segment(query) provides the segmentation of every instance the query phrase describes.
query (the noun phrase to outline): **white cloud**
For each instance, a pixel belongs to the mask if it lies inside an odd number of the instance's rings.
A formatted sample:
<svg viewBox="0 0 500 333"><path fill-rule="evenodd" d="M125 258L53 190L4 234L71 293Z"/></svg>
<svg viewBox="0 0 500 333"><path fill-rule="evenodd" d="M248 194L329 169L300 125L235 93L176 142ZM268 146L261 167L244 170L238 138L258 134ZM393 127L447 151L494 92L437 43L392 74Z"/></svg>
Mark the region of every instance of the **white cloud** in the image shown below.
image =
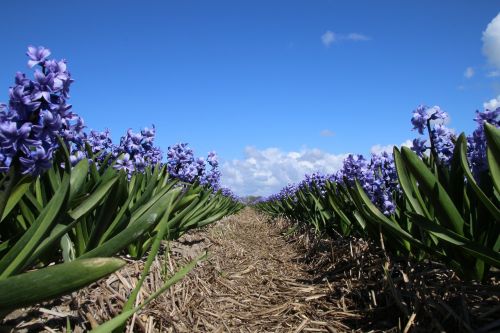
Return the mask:
<svg viewBox="0 0 500 333"><path fill-rule="evenodd" d="M327 30L321 37L322 43L327 47L334 43L342 40L355 41L367 41L371 39L371 38L363 34L357 33L340 34Z"/></svg>
<svg viewBox="0 0 500 333"><path fill-rule="evenodd" d="M222 185L230 188L236 193L240 195L256 195L267 196L277 192L289 183L295 183L301 181L306 173L312 173L318 171L324 173L332 173L341 168L343 160L346 158L348 154L341 154L337 155L328 153L317 149L304 149L300 151L285 152L277 148L269 148L261 150L254 147L245 147L245 159L237 159L225 162L222 166Z"/></svg>
<svg viewBox="0 0 500 333"><path fill-rule="evenodd" d="M464 73L464 77L468 79L472 78L474 76L475 72L473 68L471 67L467 67Z"/></svg>
<svg viewBox="0 0 500 333"><path fill-rule="evenodd" d="M336 36L334 32L327 30L321 37L322 43L327 47L329 47L332 43L336 41Z"/></svg>
<svg viewBox="0 0 500 333"><path fill-rule="evenodd" d="M496 110L499 106L500 108L500 95L496 96L498 97L492 99L487 102L483 103L483 107L486 109L491 110Z"/></svg>
<svg viewBox="0 0 500 333"><path fill-rule="evenodd" d="M392 154L393 148L395 146L394 144L384 145L383 145L378 144L371 147L370 152L373 154L380 154L384 152L386 152ZM398 147L404 146L409 147L413 146L412 145L412 140L409 139L399 145Z"/></svg>
<svg viewBox="0 0 500 333"><path fill-rule="evenodd" d="M488 72L486 75L486 77L492 78L490 77L496 77L500 76L500 70L495 70Z"/></svg>
<svg viewBox="0 0 500 333"><path fill-rule="evenodd" d="M346 35L345 38L346 39L354 41L367 41L371 39L367 36L362 34L356 33L350 33Z"/></svg>
<svg viewBox="0 0 500 333"><path fill-rule="evenodd" d="M323 137L330 137L334 136L334 132L330 130L326 129L320 132L320 135Z"/></svg>
<svg viewBox="0 0 500 333"><path fill-rule="evenodd" d="M483 43L483 52L493 66L500 68L500 12L488 25L486 29L483 33L482 39Z"/></svg>

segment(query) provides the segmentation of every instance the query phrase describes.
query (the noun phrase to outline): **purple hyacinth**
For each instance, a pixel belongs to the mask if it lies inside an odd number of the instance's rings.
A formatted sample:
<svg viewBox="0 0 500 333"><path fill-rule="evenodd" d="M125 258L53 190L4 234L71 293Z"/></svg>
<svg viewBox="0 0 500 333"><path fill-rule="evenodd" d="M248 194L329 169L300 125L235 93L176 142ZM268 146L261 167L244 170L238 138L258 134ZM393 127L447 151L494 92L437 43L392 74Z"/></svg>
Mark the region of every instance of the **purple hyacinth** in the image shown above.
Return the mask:
<svg viewBox="0 0 500 333"><path fill-rule="evenodd" d="M363 182L368 166L368 163L365 158L361 155L357 155L349 154L347 158L344 160L342 169L341 169L339 174L342 178L346 178L349 185L353 184L355 179L357 179L362 182Z"/></svg>
<svg viewBox="0 0 500 333"><path fill-rule="evenodd" d="M427 145L426 147L427 141L424 139L420 138L416 138L412 140L412 145L411 149L420 157L422 157L424 153L428 148Z"/></svg>
<svg viewBox="0 0 500 333"><path fill-rule="evenodd" d="M153 166L161 162L162 158L162 153L160 149L154 146L155 132L154 124L151 129L145 127L140 133L136 133L129 128L125 136L121 137L119 146L113 146L109 138L109 131L102 133L96 133L92 139L97 147L96 149L111 149L114 156L118 156L122 154L127 154L135 167L126 169L129 170L143 172L147 166Z"/></svg>
<svg viewBox="0 0 500 333"><path fill-rule="evenodd" d="M217 155L214 151L210 151L212 152L209 152L207 160L210 165L215 168L216 167L218 167L218 160Z"/></svg>
<svg viewBox="0 0 500 333"><path fill-rule="evenodd" d="M453 155L454 145L456 138L452 130L451 130L444 125L448 118L448 114L442 110L438 105L430 108L422 105L420 105L413 111L413 115L411 121L413 125L413 129L417 129L420 134L424 134L426 129L430 130L430 145L440 162L448 166ZM427 150L426 141L419 138L414 140L412 149L420 156Z"/></svg>
<svg viewBox="0 0 500 333"><path fill-rule="evenodd" d="M324 194L324 188L327 180L327 176L323 174L319 173L315 173L311 174L306 174L303 180L298 184L298 188L302 190L314 191L317 192L319 191L319 194Z"/></svg>
<svg viewBox="0 0 500 333"><path fill-rule="evenodd" d="M52 163L51 158L52 152L50 148L47 152L42 146L38 146L34 151L31 151L29 155L20 157L20 161L23 166L23 174L27 174L38 175L43 171L51 167Z"/></svg>
<svg viewBox="0 0 500 333"><path fill-rule="evenodd" d="M223 187L224 188L220 188L221 194L226 197L230 198L234 201L241 201L241 198L234 193L233 193L231 189Z"/></svg>
<svg viewBox="0 0 500 333"><path fill-rule="evenodd" d="M378 154L373 154L369 165L365 172L363 187L374 204L386 215L390 215L394 213L395 206L392 200L392 197L400 192L399 184L393 156L385 152Z"/></svg>
<svg viewBox="0 0 500 333"><path fill-rule="evenodd" d="M215 191L220 188L220 172L218 168L218 160L215 152L210 152L206 160L202 158L195 158L193 151L188 145L187 143L178 143L168 148L167 155L167 165L169 174L173 177L186 182L193 182L198 180L203 185L209 186ZM207 170L207 160L210 170Z"/></svg>
<svg viewBox="0 0 500 333"><path fill-rule="evenodd" d="M468 151L467 153L473 174L478 181L480 181L480 174L488 170L486 137L484 130L484 125L486 122L491 124L498 128L500 125L500 107L495 110L486 110L483 112L476 111L476 118L473 119L477 122L477 127L472 134L467 137Z"/></svg>
<svg viewBox="0 0 500 333"><path fill-rule="evenodd" d="M413 112L412 118L411 121L414 127L414 129L418 129L419 134L423 134L424 131L427 125L427 122L429 118L428 111L427 113L428 108L427 107L423 105L419 105Z"/></svg>
<svg viewBox="0 0 500 333"><path fill-rule="evenodd" d="M167 155L167 166L169 174L174 178L178 178L184 181L188 182L192 182L194 179L190 177L191 173L189 170L191 165L194 161L194 155L192 149L188 147L188 143L178 143L168 148Z"/></svg>
<svg viewBox="0 0 500 333"><path fill-rule="evenodd" d="M76 145L80 145L84 136L83 129L83 120L71 112L71 106L67 102L70 85L73 81L64 61L58 61L47 59L51 54L49 50L43 47L37 47L29 46L27 54L29 58L28 67L40 66L35 70L33 79L28 79L24 73L15 73L14 86L9 89L9 102L8 107L3 105L0 109L0 153L4 159L0 171L5 172L8 160L10 164L17 159L21 167L21 173L37 175L51 166L52 154L57 148L59 144L57 137L61 136L70 150Z"/></svg>
<svg viewBox="0 0 500 333"><path fill-rule="evenodd" d="M47 57L51 54L50 50L45 48L41 46L37 48L33 46L29 46L26 54L30 59L28 62L29 67L31 68L35 66L43 63Z"/></svg>
<svg viewBox="0 0 500 333"><path fill-rule="evenodd" d="M104 131L100 132L93 130L92 129L86 139L87 143L89 144L92 149L92 153L97 153L103 151L111 152L113 146L111 137L109 129L105 129Z"/></svg>
<svg viewBox="0 0 500 333"><path fill-rule="evenodd" d="M437 153L439 158L445 165L449 165L451 159L453 155L454 146L454 142L456 138L455 134L447 127L441 124L436 124L431 131L431 137L433 141L435 149Z"/></svg>
<svg viewBox="0 0 500 333"><path fill-rule="evenodd" d="M113 168L117 170L124 170L128 174L130 175L134 170L134 164L130 157L129 153L125 153L122 157L117 159L115 164L114 164Z"/></svg>
<svg viewBox="0 0 500 333"><path fill-rule="evenodd" d="M12 159L11 157L0 152L0 172L7 172L9 169L11 165Z"/></svg>

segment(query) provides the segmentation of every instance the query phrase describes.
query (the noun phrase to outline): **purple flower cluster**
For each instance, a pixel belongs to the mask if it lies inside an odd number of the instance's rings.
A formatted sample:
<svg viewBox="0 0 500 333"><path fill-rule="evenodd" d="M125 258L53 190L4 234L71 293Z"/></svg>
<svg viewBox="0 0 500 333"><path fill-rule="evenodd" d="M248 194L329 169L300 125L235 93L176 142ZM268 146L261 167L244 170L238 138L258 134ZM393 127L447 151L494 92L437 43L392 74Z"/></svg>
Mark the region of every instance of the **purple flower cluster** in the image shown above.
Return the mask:
<svg viewBox="0 0 500 333"><path fill-rule="evenodd" d="M354 155L350 154L344 161L342 169L333 177L338 182L347 182L347 185L353 186L355 180L359 181L361 185L368 195L373 203L387 215L394 213L395 207L393 200L393 195L399 192L399 186L397 180L397 175L393 158L390 154L384 152L380 154L372 154L370 161L366 160L362 155Z"/></svg>
<svg viewBox="0 0 500 333"><path fill-rule="evenodd" d="M109 129L105 129L104 131L100 132L93 130L92 129L86 139L87 143L91 146L93 153L98 153L102 151L109 152L113 151L114 149Z"/></svg>
<svg viewBox="0 0 500 333"><path fill-rule="evenodd" d="M240 202L242 201L240 197L238 196L228 188L222 187L220 189L222 195L226 197L230 198L234 201L238 201Z"/></svg>
<svg viewBox="0 0 500 333"><path fill-rule="evenodd" d="M154 146L155 133L156 133L154 125L150 128L145 128L139 133L135 133L129 128L125 136L121 137L120 141L120 145L116 147L112 147L114 156L119 158L113 168L120 170L125 170L129 173L134 171L143 172L146 167L150 165L155 165L161 162L162 158L162 153L160 149ZM105 138L102 140L107 140L106 135L101 135L100 138ZM97 143L104 143L101 141Z"/></svg>
<svg viewBox="0 0 500 333"><path fill-rule="evenodd" d="M365 159L362 155L351 154L344 160L342 168L336 173L329 175L314 174L305 176L304 180L297 185L288 185L278 193L270 196L265 201L277 201L296 197L297 191L302 190L320 189L320 194L324 193L324 186L327 181L344 184L352 186L357 179L374 204L386 215L394 214L395 208L394 199L401 193L393 156L384 151L382 154L373 154L370 160ZM431 108L421 105L414 109L411 121L414 127L421 135L427 130L430 134L430 144L425 138L417 138L413 140L412 150L422 157L427 150L432 149L443 165L448 166L452 157L456 138L452 130L448 129L444 124L448 118L448 114L436 106ZM486 140L483 126L487 122L497 127L500 127L500 107L495 110L486 110L482 112L476 112L475 120L478 126L472 135L468 137L468 156L474 174L478 180L480 174L488 169L486 157Z"/></svg>
<svg viewBox="0 0 500 333"><path fill-rule="evenodd" d="M208 155L207 159L201 158L195 158L193 151L188 145L187 143L178 143L168 148L167 155L167 165L169 174L173 177L190 183L198 180L202 185L207 185L218 191L220 187L220 177L221 175L218 167L219 165L216 153L212 151ZM211 169L207 171L207 162Z"/></svg>
<svg viewBox="0 0 500 333"><path fill-rule="evenodd" d="M7 108L4 104L0 108L0 172L6 172L12 164L18 161L23 174L37 175L51 166L52 154L58 146L58 135L62 138L70 148L74 145L81 145L85 136L83 120L77 115L71 112L71 105L67 104L70 86L73 81L67 67L65 60L56 61L48 58L51 54L49 50L43 47L35 47L29 46L27 54L29 58L28 64L30 68L36 67L33 79L27 78L25 74L18 72L15 77L15 85L9 89L9 103Z"/></svg>
<svg viewBox="0 0 500 333"><path fill-rule="evenodd" d="M121 137L119 145L113 144L109 130L101 132L92 130L88 134L84 132L84 121L71 111L72 106L67 103L70 87L73 81L67 67L65 60L56 61L48 58L51 54L49 50L43 47L29 47L27 52L29 68L35 68L33 79L28 79L24 73L17 73L15 77L15 85L9 89L9 105L0 104L0 172L7 172L15 163L23 174L37 175L52 166L52 154L59 146L59 137L63 139L70 153L70 161L73 166L84 158L90 158L84 145L89 145L93 155L91 162L102 163L106 160L117 170L125 170L130 177L132 172L143 172L146 167L162 163L162 151L154 145L156 127L144 128L139 134L129 129L125 136ZM190 182L198 181L204 185L210 185L215 191L220 188L220 172L216 152L210 152L207 158L195 158L191 149L186 144L182 143L169 147L167 164L168 170L172 176Z"/></svg>
<svg viewBox="0 0 500 333"><path fill-rule="evenodd" d="M500 127L500 107L495 110L486 110L483 112L476 111L476 118L473 119L477 122L477 127L471 135L467 137L468 149L468 158L471 165L471 168L476 179L479 180L480 174L488 170L487 157L487 152L486 139L484 129L484 124L489 123L497 127Z"/></svg>
<svg viewBox="0 0 500 333"><path fill-rule="evenodd" d="M440 162L448 166L453 155L456 137L452 130L448 129L444 124L448 118L448 114L436 106L431 108L420 106L413 111L413 115L411 121L414 127L420 134L424 134L426 127L429 131L430 135L430 146L424 138L417 138L413 140L413 145L412 150L422 157L427 149L433 149ZM486 110L483 112L476 111L476 117L477 127L475 131L467 137L468 149L467 154L474 175L479 181L479 175L487 170L488 166L486 158L486 140L484 132L484 123L488 122L496 127L500 127L500 107L495 110Z"/></svg>
<svg viewBox="0 0 500 333"><path fill-rule="evenodd" d="M298 186L294 184L289 184L283 188L277 193L270 196L263 201L277 201L284 200L288 198L290 198L294 201L296 201L296 194L298 190Z"/></svg>
<svg viewBox="0 0 500 333"><path fill-rule="evenodd" d="M347 158L343 162L343 166L341 170L337 173L335 177L342 183L345 179L349 185L352 185L357 178L360 182L364 181L365 174L368 169L368 161L361 155L357 155L349 154Z"/></svg>
<svg viewBox="0 0 500 333"><path fill-rule="evenodd" d="M384 151L382 154L373 154L371 160L369 168L369 172L365 173L365 177L363 186L376 206L380 208L385 215L390 215L394 213L395 207L393 198L400 190L393 156Z"/></svg>
<svg viewBox="0 0 500 333"><path fill-rule="evenodd" d="M382 210L384 214L389 215L393 214L395 210L395 205L393 199L394 193L399 193L399 186L397 180L397 175L393 158L389 153L373 154L371 160L367 160L361 155L350 155L344 160L342 169L336 173L328 175L318 173L314 173L310 175L305 175L304 179L296 185L290 184L283 188L279 193L272 195L265 200L268 201L278 201L288 199L295 201L297 200L296 195L298 191L311 192L321 195L325 194L325 190L327 182L332 182L346 184L352 186L355 180L358 180L374 204Z"/></svg>
<svg viewBox="0 0 500 333"><path fill-rule="evenodd" d="M319 173L314 173L310 175L308 174L305 175L303 180L298 184L298 189L312 189L319 190L320 194L324 193L324 189L326 182L328 178L326 175Z"/></svg>
<svg viewBox="0 0 500 333"><path fill-rule="evenodd" d="M420 138L413 139L413 145L412 150L422 157L424 153L428 148L433 149L438 158L443 164L448 165L453 155L454 145L456 138L452 130L451 130L444 125L448 118L448 114L439 107L438 106L430 107L419 105L413 112L411 120L414 129L416 129L420 134L424 134L426 128L428 129L430 136L430 148L427 144L427 140Z"/></svg>

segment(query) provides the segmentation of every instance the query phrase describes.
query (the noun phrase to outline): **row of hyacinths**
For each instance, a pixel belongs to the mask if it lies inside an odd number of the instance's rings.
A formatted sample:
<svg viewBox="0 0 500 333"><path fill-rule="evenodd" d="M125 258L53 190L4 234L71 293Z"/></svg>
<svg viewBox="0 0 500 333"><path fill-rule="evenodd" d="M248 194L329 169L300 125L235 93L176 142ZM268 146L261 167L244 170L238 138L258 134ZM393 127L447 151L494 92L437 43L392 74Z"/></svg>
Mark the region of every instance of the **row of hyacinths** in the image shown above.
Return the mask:
<svg viewBox="0 0 500 333"><path fill-rule="evenodd" d="M325 184L328 181L352 186L356 178L357 179L374 204L387 216L395 213L395 198L401 194L394 162L393 155L386 152L379 154L372 154L371 158L367 159L362 155L349 154L343 162L342 168L335 173L331 174L314 173L306 176L300 183L287 185L279 193L269 196L263 201L278 201L288 198L296 199L297 190L318 190L324 193ZM445 167L449 166L456 140L456 133L445 125L448 121L448 114L437 106L427 107L421 105L414 110L411 120L413 127L422 136L413 140L411 149L421 157L433 154L435 159ZM481 182L481 174L488 171L486 139L484 129L484 122L500 127L500 107L495 110L486 110L482 112L477 111L474 120L478 125L473 133L467 137L467 153L469 162L474 175L478 182ZM428 132L428 139L422 137Z"/></svg>
<svg viewBox="0 0 500 333"><path fill-rule="evenodd" d="M0 104L0 172L5 173L15 169L22 174L38 175L51 167L54 153L62 140L69 150L71 162L74 165L84 158L89 158L86 145L90 147L97 163L114 163L114 168L126 171L129 175L134 172L143 172L147 166L155 165L162 162L163 155L161 150L154 145L156 127L146 128L137 133L129 129L125 136L121 137L119 144L113 144L109 130L101 132L95 131L86 132L83 119L72 111L72 106L68 103L70 87L74 81L68 69L66 60L58 60L49 59L51 52L47 48L29 46L27 54L29 67L34 70L33 79L27 78L26 74L18 72L15 77L15 85L9 89L9 105ZM168 148L166 164L170 175L183 181L192 183L197 181L216 190L220 189L220 172L216 152L209 152L207 159L195 157L192 149L185 143L178 143ZM233 196L229 189L221 189L224 194Z"/></svg>

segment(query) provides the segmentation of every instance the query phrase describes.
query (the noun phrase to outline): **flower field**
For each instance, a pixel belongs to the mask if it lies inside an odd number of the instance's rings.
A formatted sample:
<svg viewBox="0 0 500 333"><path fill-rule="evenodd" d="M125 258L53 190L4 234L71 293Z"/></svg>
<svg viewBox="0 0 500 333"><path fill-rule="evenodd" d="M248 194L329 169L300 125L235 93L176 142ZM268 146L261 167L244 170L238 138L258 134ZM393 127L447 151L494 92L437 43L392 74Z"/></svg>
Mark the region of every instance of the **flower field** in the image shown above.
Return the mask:
<svg viewBox="0 0 500 333"><path fill-rule="evenodd" d="M323 279L310 278L297 263L298 249L311 249L305 239L330 246L332 258L337 253L356 258L357 264L349 264L350 284L362 280L361 276L383 276L365 267L384 267L384 281L392 281L391 271L405 262L411 267L435 267L464 289L472 284L486 288L498 299L498 279L500 268L500 108L475 113L476 129L469 135L456 133L447 127L448 114L438 107L419 106L412 114L411 123L418 134L410 147L394 147L393 151L374 154L368 159L361 155L349 154L340 170L332 174L312 173L297 184L289 184L278 193L247 206L230 190L221 186L221 173L217 155L213 150L205 157L197 157L187 143L172 144L164 153L155 143L156 129L154 125L138 131L129 128L117 143L113 141L109 130L88 130L83 118L72 111L69 92L73 81L66 61L52 59L50 49L30 46L26 54L33 76L18 72L9 91L9 102L0 106L0 316L1 321L16 310L21 311L81 290L92 291L96 283L131 266L141 267L129 290L113 297L121 299L120 308L98 323L90 321L81 326L96 332L133 331L137 314L156 303L176 283L188 283L185 277L208 255L202 253L175 270L160 273L162 255L169 252L169 245L188 235L205 235L217 247L217 266L198 274L205 279L214 279L213 287L226 288L224 294L197 285L181 289L185 299L201 297L197 304L207 306L209 310L190 309L200 316L218 312L217 319L197 320L181 312L176 315L198 332L213 328L221 318L226 318L231 327L251 326L258 332L260 326L238 311L254 313L253 319L278 331L314 324L318 332L343 330L367 328L355 297L340 307L336 291L325 277L346 264L338 259L327 269L318 264L318 257L304 250L309 271L323 271ZM408 331L418 318L422 304L408 306L398 294L408 290L386 282L401 312L395 331ZM250 283L230 286L222 280L226 276ZM274 253L294 242L291 252ZM66 333L76 327L67 316ZM203 295L206 291L219 301L211 303ZM468 332L472 324L466 323L456 326ZM152 290L149 275L159 276ZM227 296L247 298L234 300L227 306ZM373 307L377 307L377 296L370 294ZM225 228L223 218L232 215L232 219ZM265 263L267 255L280 264ZM287 279L288 274L284 267L290 271L297 281ZM352 278L353 265L359 275L357 280ZM500 328L498 320L486 327ZM293 297L303 300L304 304L294 303ZM489 314L498 313L498 303ZM238 215L244 219L239 230ZM264 247L265 237L272 239ZM236 271L226 275L224 269Z"/></svg>
<svg viewBox="0 0 500 333"><path fill-rule="evenodd" d="M124 327L129 317L153 300L191 270L199 259L193 261L165 280L164 284L140 304L136 303L137 296L163 240L175 240L188 231L214 222L241 209L242 205L229 190L220 188L217 155L211 151L207 158L196 158L187 144L179 143L168 148L166 163L162 163L162 151L154 145L155 127L144 129L137 133L129 129L117 145L112 142L109 132L86 131L83 119L73 112L68 102L70 87L73 81L66 62L50 59L50 51L42 47L29 47L27 54L29 67L34 69L33 79L22 73L16 73L14 85L9 89L9 105L2 105L0 119L0 317L4 316L13 310L58 297L84 287L126 265L119 255L145 261L141 278L122 309L120 315L96 328L94 332L107 332Z"/></svg>
<svg viewBox="0 0 500 333"><path fill-rule="evenodd" d="M305 178L300 184L287 186L279 193L258 204L256 208L273 215L282 215L302 223L310 223L316 231L347 236L354 234L380 241L390 254L423 260L430 258L443 262L465 279L486 280L491 268L500 268L500 218L499 199L500 179L499 175L500 141L500 109L476 113L477 129L469 136L462 134L456 136L443 124L448 116L439 107L429 108L420 105L413 113L412 123L421 135L428 131L428 139L414 138L412 147L394 148L393 154L374 154L369 161L361 155L349 155L340 171L331 175L314 174Z"/></svg>

